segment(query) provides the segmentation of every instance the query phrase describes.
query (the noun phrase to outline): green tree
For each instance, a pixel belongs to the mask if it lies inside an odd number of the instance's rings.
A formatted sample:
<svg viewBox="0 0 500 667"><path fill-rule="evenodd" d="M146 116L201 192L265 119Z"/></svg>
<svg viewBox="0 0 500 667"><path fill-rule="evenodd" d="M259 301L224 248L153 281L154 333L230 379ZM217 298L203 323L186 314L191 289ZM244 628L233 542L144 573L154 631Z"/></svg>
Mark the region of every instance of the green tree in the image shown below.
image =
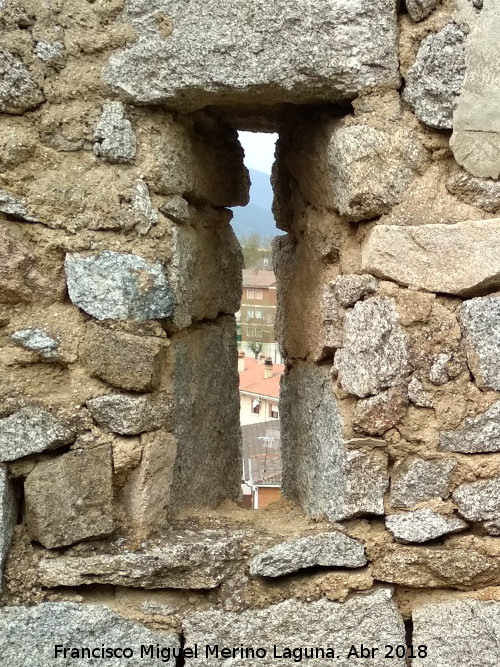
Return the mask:
<svg viewBox="0 0 500 667"><path fill-rule="evenodd" d="M261 352L263 348L263 343L259 341L255 341L257 342L252 342L248 345L249 347L252 351L254 353L255 359L258 359L258 356Z"/></svg>
<svg viewBox="0 0 500 667"><path fill-rule="evenodd" d="M244 259L244 268L248 269L257 268L261 268L262 262L264 258L269 258L268 267L272 269L272 258L271 243L270 239L262 239L259 234L252 234L241 239L241 243Z"/></svg>

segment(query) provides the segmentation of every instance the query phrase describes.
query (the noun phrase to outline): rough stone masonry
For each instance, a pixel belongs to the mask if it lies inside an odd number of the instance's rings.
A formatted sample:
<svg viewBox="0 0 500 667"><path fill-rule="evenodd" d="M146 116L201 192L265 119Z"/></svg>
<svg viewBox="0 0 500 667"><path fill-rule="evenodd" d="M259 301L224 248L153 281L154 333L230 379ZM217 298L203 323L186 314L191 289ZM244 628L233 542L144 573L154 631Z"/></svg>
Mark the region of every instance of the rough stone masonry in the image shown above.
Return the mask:
<svg viewBox="0 0 500 667"><path fill-rule="evenodd" d="M0 0L0 647L0 655L11 667L81 665L81 647L107 651L98 664L154 664L196 644L202 649L188 661L207 666L229 657L213 650L260 649L265 655L230 655L236 664L336 664L472 667L499 665L498 619L500 615L500 180L500 8L496 0L277 0L273 2L144 0ZM236 130L279 132L273 178L275 219L285 234L274 241L274 261L278 284L277 336L286 362L281 398L283 498L264 512L239 509L241 466L235 314L240 305L242 253L231 227L231 207L247 204L250 184Z"/></svg>

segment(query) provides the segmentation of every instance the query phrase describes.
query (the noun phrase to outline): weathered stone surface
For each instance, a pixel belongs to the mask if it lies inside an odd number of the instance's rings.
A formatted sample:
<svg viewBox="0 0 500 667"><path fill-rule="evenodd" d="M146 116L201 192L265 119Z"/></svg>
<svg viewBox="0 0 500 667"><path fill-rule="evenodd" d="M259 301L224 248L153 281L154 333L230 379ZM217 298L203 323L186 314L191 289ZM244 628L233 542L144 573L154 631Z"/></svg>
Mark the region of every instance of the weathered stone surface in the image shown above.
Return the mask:
<svg viewBox="0 0 500 667"><path fill-rule="evenodd" d="M371 435L380 435L396 424L404 415L408 404L408 400L401 388L392 388L374 396L364 399L359 400L356 404L352 419L354 430L358 431L362 431Z"/></svg>
<svg viewBox="0 0 500 667"><path fill-rule="evenodd" d="M443 516L429 508L423 508L413 512L391 515L387 516L385 520L386 526L398 541L405 542L415 542L420 543L428 541L450 533L458 532L467 528L468 524L459 518Z"/></svg>
<svg viewBox="0 0 500 667"><path fill-rule="evenodd" d="M362 543L340 532L328 532L300 538L290 541L281 543L257 555L250 563L250 574L268 577L279 577L306 568L315 566L356 568L367 564L364 547Z"/></svg>
<svg viewBox="0 0 500 667"><path fill-rule="evenodd" d="M462 201L482 209L490 213L496 213L500 208L500 182L489 178L479 178L472 176L466 171L462 169L455 169L448 179L446 186L449 192L457 197Z"/></svg>
<svg viewBox="0 0 500 667"><path fill-rule="evenodd" d="M188 203L184 198L179 195L172 195L165 200L159 209L162 213L173 221L180 224L188 222L191 216L190 213L190 208Z"/></svg>
<svg viewBox="0 0 500 667"><path fill-rule="evenodd" d="M98 397L87 401L87 407L96 421L116 433L123 435L133 435L167 426L170 422L172 411L172 399L166 394L161 393L150 396L141 396L121 394L112 394Z"/></svg>
<svg viewBox="0 0 500 667"><path fill-rule="evenodd" d="M491 452L500 451L500 401L497 401L484 412L472 418L466 418L462 426L456 430L450 431L442 431L440 434L440 446L441 450L464 453L470 453Z"/></svg>
<svg viewBox="0 0 500 667"><path fill-rule="evenodd" d="M484 522L482 526L485 532L489 535L496 536L500 536L500 519L496 519Z"/></svg>
<svg viewBox="0 0 500 667"><path fill-rule="evenodd" d="M166 196L182 197L194 203L208 203L215 207L242 206L248 204L250 180L248 172L243 162L244 153L235 129L214 116L200 112L184 120L167 112L149 108L142 117L136 115L135 124L138 140L138 152L141 157L141 173L153 192Z"/></svg>
<svg viewBox="0 0 500 667"><path fill-rule="evenodd" d="M173 295L160 262L150 264L137 255L108 251L97 255L84 256L78 253L67 254L65 263L69 295L72 302L90 315L100 320L109 319L142 321L168 317L173 312Z"/></svg>
<svg viewBox="0 0 500 667"><path fill-rule="evenodd" d="M373 276L352 274L339 276L335 281L334 294L341 306L345 308L353 306L358 300L367 295L376 292L378 286L378 282Z"/></svg>
<svg viewBox="0 0 500 667"><path fill-rule="evenodd" d="M141 436L141 443L143 448L140 464L129 474L120 498L124 506L129 523L138 539L143 539L147 537L153 532L164 528L167 523L167 511L170 499L172 481L177 452L177 444L175 438L163 430Z"/></svg>
<svg viewBox="0 0 500 667"><path fill-rule="evenodd" d="M45 586L77 586L95 583L116 585L128 587L152 589L165 588L210 589L218 586L231 570L233 563L241 557L241 547L242 533L234 532L229 535L216 530L182 531L176 530L175 533L162 535L160 545L147 545L140 551L134 552L120 551L95 555L63 555L55 559L45 558L40 561L39 570L41 583Z"/></svg>
<svg viewBox="0 0 500 667"><path fill-rule="evenodd" d="M449 494L449 484L452 473L457 463L452 459L442 459L428 461L411 455L401 463L395 470L391 478L390 503L392 507L410 508L422 501L437 497L446 498Z"/></svg>
<svg viewBox="0 0 500 667"><path fill-rule="evenodd" d="M17 504L14 491L5 468L0 467L0 594L2 590L2 579L4 562L7 556L11 541L14 526L17 516Z"/></svg>
<svg viewBox="0 0 500 667"><path fill-rule="evenodd" d="M12 667L27 667L30 663L39 667L72 667L79 659L61 654L55 657L55 646L78 648L81 657L82 647L101 650L101 646L116 648L131 647L136 662L146 666L159 665L156 657L141 657L141 645L174 649L180 646L178 635L167 632L155 632L102 606L61 602L47 602L34 607L5 607L0 610L0 653L4 661ZM119 657L102 660L93 658L84 660L89 665L99 663L115 667L125 667L131 664L130 658ZM19 646L23 647L20 653Z"/></svg>
<svg viewBox="0 0 500 667"><path fill-rule="evenodd" d="M405 0L407 9L411 17L415 21L420 21L429 16L439 3L440 0Z"/></svg>
<svg viewBox="0 0 500 667"><path fill-rule="evenodd" d="M500 297L483 297L469 300L463 303L459 311L459 319L466 350L468 365L479 387L500 390Z"/></svg>
<svg viewBox="0 0 500 667"><path fill-rule="evenodd" d="M57 350L61 342L53 338L42 329L34 327L29 328L15 331L11 336L11 340L25 348L39 353L42 356L49 359L57 357Z"/></svg>
<svg viewBox="0 0 500 667"><path fill-rule="evenodd" d="M343 348L336 352L335 365L338 372L338 377L343 389L362 398L378 393L382 389L394 386L403 382L408 372L408 341L406 333L398 323L398 317L394 299L390 298L374 297L365 301L356 303L353 310L347 313L345 318Z"/></svg>
<svg viewBox="0 0 500 667"><path fill-rule="evenodd" d="M152 202L148 185L144 180L139 179L135 184L134 194L132 204L132 208L141 214L144 220L136 226L136 229L140 235L146 235L151 229L151 228L158 224L158 213Z"/></svg>
<svg viewBox="0 0 500 667"><path fill-rule="evenodd" d="M173 335L171 339L172 389L173 411L171 430L177 441L177 454L169 506L171 512L190 506L216 506L225 498L238 502L241 491L241 436L239 418L239 409L236 325L233 317L219 317L214 323L198 325Z"/></svg>
<svg viewBox="0 0 500 667"><path fill-rule="evenodd" d="M130 121L126 118L124 105L118 101L112 101L104 103L102 112L94 132L94 141L93 150L94 154L110 162L117 163L123 163L128 162L134 158L136 154L136 138Z"/></svg>
<svg viewBox="0 0 500 667"><path fill-rule="evenodd" d="M138 0L130 0L121 19L133 24L137 31L137 39L131 46L112 56L103 72L104 81L116 92L135 102L198 108L221 102L228 104L252 100L266 103L328 101L354 98L362 91L378 87L393 88L398 87L395 5L387 0L356 0L347 6L338 0L328 4L301 0L292 6L282 0L271 4L259 1L251 7L243 0L208 4L199 1L189 6L169 0L157 0L154 8L167 16L171 30L164 34L149 3ZM310 34L315 36L317 48L311 53ZM199 43L204 45L204 58L200 60ZM338 32L342 35L337 39L331 37ZM293 63L288 55L293 51Z"/></svg>
<svg viewBox="0 0 500 667"><path fill-rule="evenodd" d="M417 173L423 168L427 158L427 153L412 131L407 129L397 129L393 132L379 130L367 125L340 126L333 132L328 147L328 162L335 206L346 219L353 221L365 220L387 213L394 206L401 201L405 192Z"/></svg>
<svg viewBox="0 0 500 667"><path fill-rule="evenodd" d="M242 279L243 259L240 246L231 226L227 223L212 227L208 227L199 220L190 225L173 225L172 230L172 258L166 269L167 278L174 295L175 309L170 322L175 329L187 328L194 321L205 319L214 319L220 314L234 314L239 310L242 291L241 283Z"/></svg>
<svg viewBox="0 0 500 667"><path fill-rule="evenodd" d="M0 304L12 304L32 301L46 296L46 291L50 288L47 280L41 276L31 249L29 246L2 228L2 233L0 237Z"/></svg>
<svg viewBox="0 0 500 667"><path fill-rule="evenodd" d="M85 338L80 349L81 357L93 375L102 379L112 385L126 390L137 391L150 391L157 387L160 380L160 375L166 352L167 340L150 336L140 336L104 328L90 321L86 326Z"/></svg>
<svg viewBox="0 0 500 667"><path fill-rule="evenodd" d="M453 120L453 135L450 142L456 161L474 176L498 179L500 172L500 86L500 64L496 54L497 37L500 31L500 8L496 2L485 2L481 11L474 19L474 27L467 39L466 50L466 70L465 77Z"/></svg>
<svg viewBox="0 0 500 667"><path fill-rule="evenodd" d="M108 445L92 449L72 451L53 460L38 463L32 472L27 476L25 484L26 511L28 532L31 538L50 548L65 546L84 540L106 536L114 530L111 449Z"/></svg>
<svg viewBox="0 0 500 667"><path fill-rule="evenodd" d="M453 599L418 606L413 612L413 646L426 645L428 658L413 658L412 665L416 667L423 667L429 663L430 656L434 665L441 667L496 667L500 662L500 603L496 601L483 601L471 599Z"/></svg>
<svg viewBox="0 0 500 667"><path fill-rule="evenodd" d="M428 36L422 41L414 64L408 71L406 78L406 87L402 96L413 108L417 117L426 124L439 129L451 129L453 125L453 114L464 78L466 66L465 61L465 45L466 37L464 33L455 23L451 22L444 27L440 32Z"/></svg>
<svg viewBox="0 0 500 667"><path fill-rule="evenodd" d="M373 565L373 577L378 580L402 585L406 587L425 588L447 588L466 589L491 585L500 585L500 559L496 556L486 555L481 551L470 548L465 549L456 548L395 545L381 558L376 560Z"/></svg>
<svg viewBox="0 0 500 667"><path fill-rule="evenodd" d="M65 426L49 412L42 408L36 407L25 407L6 418L0 419L0 461L12 461L27 455L57 448L70 443L75 439L74 433Z"/></svg>
<svg viewBox="0 0 500 667"><path fill-rule="evenodd" d="M433 398L431 393L425 390L424 386L420 379L415 376L413 376L408 385L408 397L410 401L419 407L432 407L433 403Z"/></svg>
<svg viewBox="0 0 500 667"><path fill-rule="evenodd" d="M365 514L383 514L383 496L387 486L387 456L382 452L374 452L369 455L359 450L346 450L342 437L342 423L336 400L333 394L329 367L299 364L288 371L281 381L280 413L282 418L281 442L283 466L283 493L299 502L306 512L313 517L325 514L331 520L335 521Z"/></svg>
<svg viewBox="0 0 500 667"><path fill-rule="evenodd" d="M13 217L30 222L36 222L37 220L29 214L26 204L24 200L13 196L3 190L0 190L0 212Z"/></svg>
<svg viewBox="0 0 500 667"><path fill-rule="evenodd" d="M20 57L11 53L4 48L0 48L0 112L4 113L21 114L40 105L44 101L44 97L39 87L35 82Z"/></svg>
<svg viewBox="0 0 500 667"><path fill-rule="evenodd" d="M452 494L453 499L457 505L459 514L469 521L479 521L500 519L500 477L496 477L492 479L477 481L472 483L460 485Z"/></svg>
<svg viewBox="0 0 500 667"><path fill-rule="evenodd" d="M454 224L431 224L413 227L392 225L380 225L373 228L362 247L362 269L381 278L389 279L403 285L435 292L442 292L462 296L472 295L479 292L500 287L500 259L497 250L500 239L500 219L480 221L467 221Z"/></svg>
<svg viewBox="0 0 500 667"><path fill-rule="evenodd" d="M240 646L252 636L252 645L265 648L267 652L266 664L273 662L273 645L281 656L285 647L333 647L337 658L333 662L340 667L346 667L352 663L352 658L347 658L351 645L363 645L380 648L369 661L374 667L386 664L383 651L386 644L404 644L404 625L388 589L380 588L367 595L354 595L343 603L329 601L325 598L309 603L292 599L260 609L253 609L239 613L212 609L189 617L184 623L187 644L218 644L222 646ZM238 657L230 662L236 667L257 667L263 659L242 659ZM215 657L197 659L195 664L208 666L219 664ZM331 664L332 660L325 658L312 661L321 666ZM405 658L395 658L392 662L398 665L405 665ZM283 664L292 664L293 658L284 659Z"/></svg>

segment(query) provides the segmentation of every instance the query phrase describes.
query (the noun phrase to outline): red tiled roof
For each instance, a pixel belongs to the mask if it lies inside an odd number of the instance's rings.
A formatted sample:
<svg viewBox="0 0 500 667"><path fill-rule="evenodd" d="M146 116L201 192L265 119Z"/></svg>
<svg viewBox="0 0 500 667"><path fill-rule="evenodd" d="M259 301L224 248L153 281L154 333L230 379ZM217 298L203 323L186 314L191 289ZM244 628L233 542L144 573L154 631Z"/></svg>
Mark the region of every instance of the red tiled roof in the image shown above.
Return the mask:
<svg viewBox="0 0 500 667"><path fill-rule="evenodd" d="M273 364L273 376L269 378L264 378L265 364L259 364L257 360L246 356L245 361L245 370L239 373L240 383L239 387L241 391L279 399L279 393L280 377L286 366L279 364Z"/></svg>
<svg viewBox="0 0 500 667"><path fill-rule="evenodd" d="M264 287L276 287L276 278L274 272L269 270L265 270L243 269L243 287L247 288L257 287L255 288Z"/></svg>

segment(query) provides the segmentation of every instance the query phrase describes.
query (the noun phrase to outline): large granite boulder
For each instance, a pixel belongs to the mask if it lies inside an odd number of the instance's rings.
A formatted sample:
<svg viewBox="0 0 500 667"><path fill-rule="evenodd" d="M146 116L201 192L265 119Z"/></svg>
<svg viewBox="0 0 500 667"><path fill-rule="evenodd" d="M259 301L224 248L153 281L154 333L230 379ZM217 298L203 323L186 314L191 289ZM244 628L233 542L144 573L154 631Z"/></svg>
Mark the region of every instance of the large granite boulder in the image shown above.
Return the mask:
<svg viewBox="0 0 500 667"><path fill-rule="evenodd" d="M48 602L32 607L5 607L0 610L0 654L5 665L12 667L53 667L57 665L72 667L80 662L95 665L100 664L112 667L130 667L132 657L135 663L152 667L159 664L155 647L169 649L171 653L180 646L179 637L174 633L153 631L100 605L87 605L68 602ZM84 646L97 652L89 659L83 651ZM153 653L141 655L141 646L153 649ZM112 650L111 656L101 653L103 647ZM123 649L130 649L126 656Z"/></svg>
<svg viewBox="0 0 500 667"><path fill-rule="evenodd" d="M143 0L129 0L120 19L134 26L137 38L130 46L112 55L103 71L104 81L116 92L135 103L158 104L194 109L220 102L231 104L252 100L270 104L285 102L298 103L352 99L365 90L380 88L397 88L399 84L397 49L396 5L392 0L354 0L347 4L341 0L325 3L318 0L300 0L292 4L284 0L269 3L262 0L249 4L243 0L180 3L173 0L156 0L153 12L150 3ZM203 55L200 59L200 43Z"/></svg>
<svg viewBox="0 0 500 667"><path fill-rule="evenodd" d="M292 599L260 609L253 609L239 613L213 609L189 617L183 624L187 645L197 644L224 647L263 647L266 658L241 657L239 653L230 662L235 667L251 667L278 662L274 655L280 655L280 664L293 665L298 653L285 656L284 649L302 649L302 656L304 660L304 648L323 648L325 653L313 662L321 667L332 664L332 653L329 658L325 652L328 647L333 648L334 663L340 667L349 667L357 656L350 651L354 645L359 652L361 644L378 649L368 661L361 661L376 667L387 665L385 645L405 644L404 624L392 599L392 592L384 587L366 595L353 595L344 603L333 602L324 598L310 603ZM197 665L208 667L220 663L220 657L204 654L195 661ZM405 658L394 657L390 663L402 666L406 664Z"/></svg>

